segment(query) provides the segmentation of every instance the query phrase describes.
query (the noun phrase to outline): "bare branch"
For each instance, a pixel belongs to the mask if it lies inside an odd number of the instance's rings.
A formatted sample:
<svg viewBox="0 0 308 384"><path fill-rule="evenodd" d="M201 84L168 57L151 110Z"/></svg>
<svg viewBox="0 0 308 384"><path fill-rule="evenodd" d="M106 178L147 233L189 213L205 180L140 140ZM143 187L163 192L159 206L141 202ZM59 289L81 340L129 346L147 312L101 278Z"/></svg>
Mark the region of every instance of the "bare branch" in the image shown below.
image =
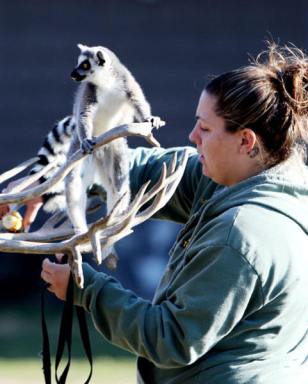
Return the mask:
<svg viewBox="0 0 308 384"><path fill-rule="evenodd" d="M4 193L0 194L0 204L22 203L42 195L51 189L57 184L64 179L64 178L73 168L80 161L88 155L83 153L79 148L67 161L59 170L54 173L55 174L43 183L39 185L21 192L15 193ZM154 139L152 133L153 125L149 122L142 123L133 123L116 127L97 137L95 147L94 145L94 150L106 144L119 137L136 136L144 137L148 142L156 146L160 144ZM9 179L6 176L4 180Z"/></svg>
<svg viewBox="0 0 308 384"><path fill-rule="evenodd" d="M1 175L0 176L0 184L1 184L6 181L25 170L26 169L38 161L39 159L38 157L34 157L23 162L17 166L5 172Z"/></svg>
<svg viewBox="0 0 308 384"><path fill-rule="evenodd" d="M82 259L82 254L92 250L99 264L101 260L101 248L110 246L120 239L133 232L133 228L145 221L152 216L165 205L174 193L184 172L188 158L188 150L186 150L178 163L175 154L167 167L164 163L160 177L156 184L148 190L150 181L142 186L125 212L120 213L117 208L124 196L121 197L109 215L90 225L88 231L82 234L74 235L71 224L67 221L61 222L64 218L62 214L57 214L48 220L37 233L17 234L6 233L0 234L0 251L5 252L40 254L46 254L65 253L69 255L69 262L77 284L81 287L83 286ZM113 130L113 134L105 134L100 137L97 146L105 144L120 135L139 134L135 128L132 132L125 127L124 131L118 127ZM77 151L62 170L54 180L59 181L61 176L66 175L68 169L83 158L81 151ZM144 128L141 136L145 136Z"/></svg>
<svg viewBox="0 0 308 384"><path fill-rule="evenodd" d="M40 178L46 174L54 167L53 163L49 163L49 164L42 168L41 170L34 174L27 176L26 176L21 179L14 181L14 186L7 191L9 193L17 193L21 191L26 189L29 185L30 186L40 179Z"/></svg>

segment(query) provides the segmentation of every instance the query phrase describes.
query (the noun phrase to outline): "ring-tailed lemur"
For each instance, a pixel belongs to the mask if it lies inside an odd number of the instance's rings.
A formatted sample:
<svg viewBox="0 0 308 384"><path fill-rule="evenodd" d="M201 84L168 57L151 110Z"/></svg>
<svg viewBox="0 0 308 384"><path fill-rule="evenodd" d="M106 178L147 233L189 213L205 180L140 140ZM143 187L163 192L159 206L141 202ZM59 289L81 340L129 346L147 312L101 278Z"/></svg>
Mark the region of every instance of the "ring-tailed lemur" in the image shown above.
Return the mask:
<svg viewBox="0 0 308 384"><path fill-rule="evenodd" d="M134 122L151 121L154 127L158 128L160 124L160 118L151 116L151 108L145 97L141 88L127 68L122 64L114 53L105 47L90 47L78 44L80 51L77 66L72 72L71 77L80 84L76 94L73 111L73 115L76 125L69 151L69 156L80 147L87 153L92 153L95 142L95 137L119 125ZM128 151L126 139L118 138L97 150L78 165L65 177L65 184L67 211L76 233L82 233L87 231L86 210L86 188L93 183L94 179L103 186L107 194L107 214L111 211L117 201L122 197L121 201L117 208L117 212L123 212L129 206L130 197ZM114 248L103 250L102 259L104 259L109 255L115 255Z"/></svg>

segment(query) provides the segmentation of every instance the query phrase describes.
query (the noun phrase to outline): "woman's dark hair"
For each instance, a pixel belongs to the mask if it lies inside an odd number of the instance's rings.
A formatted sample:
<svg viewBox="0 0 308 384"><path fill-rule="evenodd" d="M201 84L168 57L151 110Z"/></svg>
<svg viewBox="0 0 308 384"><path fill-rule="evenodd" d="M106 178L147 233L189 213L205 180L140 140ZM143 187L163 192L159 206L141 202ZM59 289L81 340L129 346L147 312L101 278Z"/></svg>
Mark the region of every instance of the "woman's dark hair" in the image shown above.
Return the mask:
<svg viewBox="0 0 308 384"><path fill-rule="evenodd" d="M274 44L269 44L268 50L260 54L254 62L247 66L225 73L214 79L206 86L205 90L217 99L216 111L217 115L223 117L226 121L226 130L233 132L245 128L250 128L258 135L268 155L271 164L276 164L288 158L297 144L307 142L308 94L308 59L302 51L293 47L279 47Z"/></svg>

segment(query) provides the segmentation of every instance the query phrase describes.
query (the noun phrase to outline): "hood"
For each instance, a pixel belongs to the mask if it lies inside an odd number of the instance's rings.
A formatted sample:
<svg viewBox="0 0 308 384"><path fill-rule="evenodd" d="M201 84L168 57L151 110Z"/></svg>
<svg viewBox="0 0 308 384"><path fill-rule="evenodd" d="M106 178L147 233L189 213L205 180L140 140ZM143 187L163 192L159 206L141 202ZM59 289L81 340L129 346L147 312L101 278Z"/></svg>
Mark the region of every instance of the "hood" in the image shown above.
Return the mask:
<svg viewBox="0 0 308 384"><path fill-rule="evenodd" d="M249 178L233 186L229 187L218 186L216 192L208 202L206 209L207 216L216 216L231 208L240 206L244 204L254 204L280 213L290 218L295 222L308 234L308 168L298 159L290 159L257 175Z"/></svg>

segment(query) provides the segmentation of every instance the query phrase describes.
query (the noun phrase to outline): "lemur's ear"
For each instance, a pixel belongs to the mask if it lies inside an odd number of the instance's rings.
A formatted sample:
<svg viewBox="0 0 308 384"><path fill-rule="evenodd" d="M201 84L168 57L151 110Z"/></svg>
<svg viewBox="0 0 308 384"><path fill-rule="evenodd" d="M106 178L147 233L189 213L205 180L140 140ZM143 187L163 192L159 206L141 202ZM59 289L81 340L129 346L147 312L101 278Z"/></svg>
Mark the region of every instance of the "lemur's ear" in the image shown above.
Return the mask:
<svg viewBox="0 0 308 384"><path fill-rule="evenodd" d="M98 51L96 55L98 60L98 65L103 66L106 60L105 60L102 52L100 51Z"/></svg>
<svg viewBox="0 0 308 384"><path fill-rule="evenodd" d="M81 50L79 51L84 51L87 47L85 45L81 44L77 44L77 47Z"/></svg>

